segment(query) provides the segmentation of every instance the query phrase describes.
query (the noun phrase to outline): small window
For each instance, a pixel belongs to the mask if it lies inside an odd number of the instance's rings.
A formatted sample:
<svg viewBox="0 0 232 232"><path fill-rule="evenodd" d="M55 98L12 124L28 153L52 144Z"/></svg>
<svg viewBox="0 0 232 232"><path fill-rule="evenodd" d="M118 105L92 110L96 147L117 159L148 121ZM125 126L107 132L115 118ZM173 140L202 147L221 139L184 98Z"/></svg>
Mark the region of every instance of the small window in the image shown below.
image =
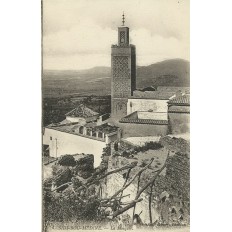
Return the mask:
<svg viewBox="0 0 232 232"><path fill-rule="evenodd" d="M50 140L52 140L52 137L50 135Z"/></svg>
<svg viewBox="0 0 232 232"><path fill-rule="evenodd" d="M98 136L99 138L103 138L103 133L102 132L98 132Z"/></svg>
<svg viewBox="0 0 232 232"><path fill-rule="evenodd" d="M121 32L120 33L120 42L123 43L125 42L125 32L123 31Z"/></svg>

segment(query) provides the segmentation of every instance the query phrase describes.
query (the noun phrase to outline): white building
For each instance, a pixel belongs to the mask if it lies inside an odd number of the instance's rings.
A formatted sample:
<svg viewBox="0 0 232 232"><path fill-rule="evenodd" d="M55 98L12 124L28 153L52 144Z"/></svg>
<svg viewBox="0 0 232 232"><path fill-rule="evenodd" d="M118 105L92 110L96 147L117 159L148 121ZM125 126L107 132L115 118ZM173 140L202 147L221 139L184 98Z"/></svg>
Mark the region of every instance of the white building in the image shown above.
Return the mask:
<svg viewBox="0 0 232 232"><path fill-rule="evenodd" d="M66 114L66 119L60 123L52 124L44 128L43 135L43 144L49 146L49 155L52 157L59 157L66 154L74 154L78 153L93 154L94 156L94 166L96 167L100 165L103 148L108 144L120 138L121 134L121 131L118 127L102 122L102 117L97 113L88 108L83 105L80 105L75 109Z"/></svg>

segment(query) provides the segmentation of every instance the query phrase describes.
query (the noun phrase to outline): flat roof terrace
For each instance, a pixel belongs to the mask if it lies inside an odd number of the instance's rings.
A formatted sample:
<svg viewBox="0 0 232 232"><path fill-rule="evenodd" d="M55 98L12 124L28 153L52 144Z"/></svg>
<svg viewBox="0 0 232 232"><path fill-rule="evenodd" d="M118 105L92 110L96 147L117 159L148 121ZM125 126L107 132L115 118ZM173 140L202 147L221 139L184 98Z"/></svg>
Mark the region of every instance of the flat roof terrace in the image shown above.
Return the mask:
<svg viewBox="0 0 232 232"><path fill-rule="evenodd" d="M83 125L76 123L70 123L62 124L62 122L60 123L52 124L46 127L47 128L52 129L63 132L88 138L97 140L101 141L105 141L106 135L109 136L116 134L119 128L117 126L113 126L107 123L100 125L96 125L96 123L88 123L84 125Z"/></svg>

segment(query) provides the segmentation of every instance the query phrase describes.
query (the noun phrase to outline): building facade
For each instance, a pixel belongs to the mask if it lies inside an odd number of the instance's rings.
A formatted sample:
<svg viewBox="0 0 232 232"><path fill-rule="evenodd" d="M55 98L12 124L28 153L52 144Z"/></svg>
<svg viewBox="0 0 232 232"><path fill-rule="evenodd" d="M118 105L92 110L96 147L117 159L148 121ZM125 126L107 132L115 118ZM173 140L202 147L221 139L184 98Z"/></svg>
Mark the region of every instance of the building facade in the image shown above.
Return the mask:
<svg viewBox="0 0 232 232"><path fill-rule="evenodd" d="M101 158L104 148L109 144L121 138L121 129L116 126L106 123L102 120L103 116L99 116L99 114L81 104L76 108L66 114L66 119L61 122L53 124L46 126L43 130L43 145L46 146L46 151L50 157L59 157L63 155L69 154L73 155L78 153L93 154L94 156L94 167L99 166L101 162Z"/></svg>
<svg viewBox="0 0 232 232"><path fill-rule="evenodd" d="M170 128L171 134L181 134L190 133L190 95L188 94L184 94L186 95L180 95L168 101L168 115Z"/></svg>

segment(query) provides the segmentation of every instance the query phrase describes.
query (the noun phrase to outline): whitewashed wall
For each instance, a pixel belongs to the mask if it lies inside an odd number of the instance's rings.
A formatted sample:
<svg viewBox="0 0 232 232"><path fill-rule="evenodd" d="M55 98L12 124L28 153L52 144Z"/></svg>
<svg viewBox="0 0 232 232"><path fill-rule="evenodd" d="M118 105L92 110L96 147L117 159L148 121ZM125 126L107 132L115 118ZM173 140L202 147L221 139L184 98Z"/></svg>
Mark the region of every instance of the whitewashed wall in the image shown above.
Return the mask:
<svg viewBox="0 0 232 232"><path fill-rule="evenodd" d="M84 124L87 122L83 119L78 117L74 117L66 116L66 120L70 121L71 122L82 122Z"/></svg>
<svg viewBox="0 0 232 232"><path fill-rule="evenodd" d="M84 153L89 154L93 154L94 156L94 167L95 167L99 166L103 149L106 145L106 143L105 142L87 138L76 135L70 134L52 129L46 127L44 132L43 139L43 144L45 144L49 145L50 149L50 156L55 157L60 157L61 155L68 154ZM50 137L52 137L52 140L50 140Z"/></svg>
<svg viewBox="0 0 232 232"><path fill-rule="evenodd" d="M153 110L153 112L166 112L168 111L168 107L167 102L169 100L164 100L146 99L128 99L127 108L127 114L128 114L132 113L136 111L144 111Z"/></svg>
<svg viewBox="0 0 232 232"><path fill-rule="evenodd" d="M138 118L141 119L145 119L160 120L168 120L168 116L167 112L162 113L160 112L138 112Z"/></svg>
<svg viewBox="0 0 232 232"><path fill-rule="evenodd" d="M78 122L84 125L86 122L89 122L97 120L98 116L94 116L86 118L78 117L76 117L66 116L66 120L70 121L71 122Z"/></svg>

